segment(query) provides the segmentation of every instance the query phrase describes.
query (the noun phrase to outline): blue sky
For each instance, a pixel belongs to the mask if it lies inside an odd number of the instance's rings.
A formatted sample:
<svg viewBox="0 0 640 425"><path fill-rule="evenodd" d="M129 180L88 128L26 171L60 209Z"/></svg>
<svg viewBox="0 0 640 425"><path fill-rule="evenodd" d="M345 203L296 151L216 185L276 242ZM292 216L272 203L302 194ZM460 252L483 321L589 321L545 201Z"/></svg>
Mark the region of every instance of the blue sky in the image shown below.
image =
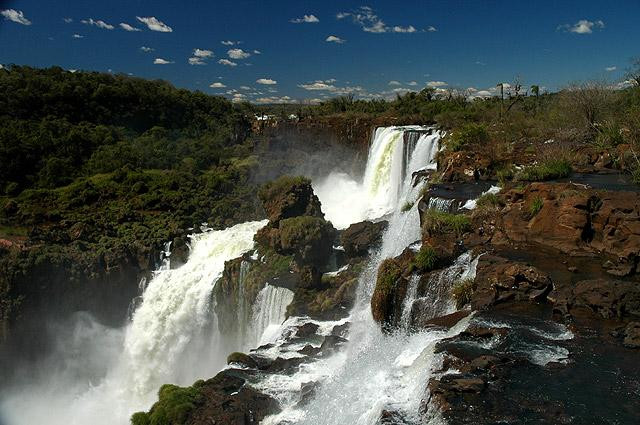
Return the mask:
<svg viewBox="0 0 640 425"><path fill-rule="evenodd" d="M107 2L17 0L0 2L0 64L26 64L41 67L56 65L66 68L130 74L145 78L163 78L180 87L256 102L320 99L350 92L360 97L393 96L396 91L417 90L429 84L441 88L472 88L482 93L501 81L513 81L517 75L526 85L535 84L554 90L570 82L588 79L621 80L630 57L640 56L640 1L409 1L183 1L111 0Z"/></svg>

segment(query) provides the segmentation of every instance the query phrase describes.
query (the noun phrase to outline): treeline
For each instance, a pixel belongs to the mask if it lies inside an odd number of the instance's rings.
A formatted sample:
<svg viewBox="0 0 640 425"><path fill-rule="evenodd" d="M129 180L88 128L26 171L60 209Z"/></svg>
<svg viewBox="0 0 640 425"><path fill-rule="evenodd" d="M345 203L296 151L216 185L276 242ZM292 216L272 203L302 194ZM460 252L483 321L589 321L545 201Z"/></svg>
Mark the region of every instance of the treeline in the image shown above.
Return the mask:
<svg viewBox="0 0 640 425"><path fill-rule="evenodd" d="M171 169L184 166L201 171L220 163L225 149L243 141L250 125L244 114L224 98L177 89L165 81L151 81L120 75L113 75L94 72L69 72L57 67L46 69L36 69L24 66L13 66L0 71L0 164L0 193L15 195L28 188L53 188L68 184L77 177L110 172L125 166L132 168Z"/></svg>

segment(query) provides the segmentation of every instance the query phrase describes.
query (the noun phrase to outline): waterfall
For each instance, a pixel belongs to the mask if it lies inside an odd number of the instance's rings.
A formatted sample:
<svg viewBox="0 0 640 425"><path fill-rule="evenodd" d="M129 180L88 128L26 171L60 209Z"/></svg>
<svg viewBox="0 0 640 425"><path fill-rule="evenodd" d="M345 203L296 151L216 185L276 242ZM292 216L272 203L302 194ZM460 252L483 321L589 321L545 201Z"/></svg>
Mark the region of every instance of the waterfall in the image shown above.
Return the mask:
<svg viewBox="0 0 640 425"><path fill-rule="evenodd" d="M252 317L252 324L254 336L254 342L250 348L268 343L275 336L277 336L280 326L285 319L287 306L292 302L294 293L288 289L267 284L258 294L253 308Z"/></svg>
<svg viewBox="0 0 640 425"><path fill-rule="evenodd" d="M412 186L412 173L419 169L436 169L435 156L439 148L440 133L423 131L411 144L402 144L404 131L428 129L419 127L389 127L376 130L371 147L363 182L352 186L367 197L366 207L359 216L347 215L340 209L347 207L358 193L340 192L349 202L328 206L333 199L319 196L329 219L335 222L345 222L345 218L370 219L386 215L390 223L383 236L382 244L360 276L356 301L349 318L351 325L346 346L337 354L328 359L308 364L295 375L268 379L259 385L260 389L283 401L283 412L266 419L264 424L354 424L371 425L379 422L381 412L386 409L400 413L407 423L421 423L420 409L432 366L436 360L434 348L437 341L457 333L466 326L467 318L449 331L425 330L409 334L401 331L385 335L371 317L370 300L375 284L378 266L383 259L396 256L421 237L417 200L425 183ZM313 379L320 380L321 391L303 407L297 406L290 392L302 383ZM418 276L411 278L409 290L408 311L417 295ZM461 275L471 263L461 261ZM407 202L413 205L408 211L401 211ZM446 280L452 273L444 273L441 279Z"/></svg>
<svg viewBox="0 0 640 425"><path fill-rule="evenodd" d="M63 365L60 369L50 372L38 382L18 389L1 403L2 422L13 425L44 423L55 425L114 424L127 424L132 413L138 410L148 409L156 399L159 386L168 383L191 385L196 379L212 376L226 364L226 355L240 347L234 347L219 334L212 303L212 290L223 273L225 261L236 258L253 247L253 237L257 230L267 224L267 220L243 223L220 231L208 231L190 236L190 253L187 263L173 270L165 260L148 282L131 320L125 328L87 332L87 318L73 330L73 337L59 343L64 349L57 361ZM79 339L75 334L88 335ZM77 346L78 338L83 345Z"/></svg>
<svg viewBox="0 0 640 425"><path fill-rule="evenodd" d="M376 128L369 151L364 175L360 181L343 172L334 172L325 178L314 183L314 191L320 199L325 216L339 229L344 229L353 223L365 220L375 220L393 213L400 204L399 199L406 197L407 179L411 181L412 173L421 169L435 169L436 165L434 159L439 147L440 134L428 127L416 126L394 127Z"/></svg>

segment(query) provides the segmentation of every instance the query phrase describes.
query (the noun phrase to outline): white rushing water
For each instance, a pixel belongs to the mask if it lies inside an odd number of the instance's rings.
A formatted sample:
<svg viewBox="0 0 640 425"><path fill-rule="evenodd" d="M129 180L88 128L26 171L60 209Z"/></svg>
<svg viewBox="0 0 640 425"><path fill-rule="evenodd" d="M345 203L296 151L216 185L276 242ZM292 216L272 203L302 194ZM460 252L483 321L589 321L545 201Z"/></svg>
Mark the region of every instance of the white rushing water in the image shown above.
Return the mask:
<svg viewBox="0 0 640 425"><path fill-rule="evenodd" d="M237 348L229 346L217 330L211 299L213 288L222 274L225 261L235 258L252 248L254 233L266 224L266 220L244 223L219 231L209 231L191 236L191 251L187 262L176 270L162 265L149 282L129 325L122 329L108 329L98 325L85 315L72 332L72 337L60 342L62 353L58 352L57 369L45 371L46 375L38 382L26 385L3 400L1 407L3 425L41 424L78 425L127 424L132 413L149 407L156 399L157 390L161 384L170 383L189 385L196 379L213 375L224 366L227 354Z"/></svg>
<svg viewBox="0 0 640 425"><path fill-rule="evenodd" d="M348 320L351 324L347 345L335 355L302 366L294 376L272 376L257 385L260 389L276 397L284 408L282 412L266 419L264 424L376 424L384 408L396 412L407 422L421 422L426 419L420 411L430 373L439 359L432 353L437 340L456 334L467 325L467 319L447 332L434 330L411 333L400 331L389 335L383 333L371 317L370 300L374 288L378 266L383 259L398 255L421 237L417 201L424 182L413 186L413 172L427 168L435 169L435 155L439 147L440 134L422 134L411 143L410 152L404 151L403 132L425 128L390 127L377 130L369 154L366 171L362 182L348 181L335 174L316 187L328 219L342 228L351 222L388 216L389 225L383 237L382 245L360 277L357 300ZM295 394L304 382L320 381L317 395L303 406L297 405ZM472 263L467 256L455 264L455 271L443 272L442 279L458 277L468 272ZM331 205L333 198L324 196L325 184L334 185L341 179L346 184L340 186L342 201ZM409 304L416 298L417 276L411 279ZM441 303L449 305L449 294L436 293L445 298ZM437 423L437 418L429 418L430 422ZM412 204L408 211L402 206Z"/></svg>
<svg viewBox="0 0 640 425"><path fill-rule="evenodd" d="M259 293L256 299L253 310L251 328L252 326L254 337L254 343L249 348L251 348L268 343L277 338L283 321L286 316L286 309L293 299L294 294L291 290L267 284Z"/></svg>

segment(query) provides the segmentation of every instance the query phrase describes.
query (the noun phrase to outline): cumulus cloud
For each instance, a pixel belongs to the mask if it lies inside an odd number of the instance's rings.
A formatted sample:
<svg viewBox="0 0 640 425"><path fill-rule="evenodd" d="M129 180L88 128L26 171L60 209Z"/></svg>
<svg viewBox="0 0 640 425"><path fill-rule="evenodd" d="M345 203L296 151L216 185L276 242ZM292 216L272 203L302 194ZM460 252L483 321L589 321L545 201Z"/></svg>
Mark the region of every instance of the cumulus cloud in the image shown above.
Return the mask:
<svg viewBox="0 0 640 425"><path fill-rule="evenodd" d="M95 20L91 18L82 20L80 22L86 25L90 25L95 26L102 29L113 30L114 26L105 22L106 21L100 20Z"/></svg>
<svg viewBox="0 0 640 425"><path fill-rule="evenodd" d="M609 66L611 67L607 67L604 69L608 72L611 72L616 70L618 68L615 66Z"/></svg>
<svg viewBox="0 0 640 425"><path fill-rule="evenodd" d="M392 81L389 81L388 85L393 86L398 86L402 84L400 82L395 80L390 80Z"/></svg>
<svg viewBox="0 0 640 425"><path fill-rule="evenodd" d="M418 83L415 81L411 81L407 83L409 86L417 86Z"/></svg>
<svg viewBox="0 0 640 425"><path fill-rule="evenodd" d="M69 17L65 17L67 18L63 18L63 21L66 23L72 23L73 21L73 19Z"/></svg>
<svg viewBox="0 0 640 425"><path fill-rule="evenodd" d="M438 30L437 28L433 26L430 26L426 28L426 31L431 32L437 32Z"/></svg>
<svg viewBox="0 0 640 425"><path fill-rule="evenodd" d="M346 40L334 35L330 35L324 40L327 42L332 42L338 44L342 44L346 42Z"/></svg>
<svg viewBox="0 0 640 425"><path fill-rule="evenodd" d="M73 33L72 38L79 39L84 38L84 36L79 34L74 34Z"/></svg>
<svg viewBox="0 0 640 425"><path fill-rule="evenodd" d="M229 49L227 52L228 56L232 59L243 59L247 58L252 55L248 52L243 51L242 49L236 48L234 49Z"/></svg>
<svg viewBox="0 0 640 425"><path fill-rule="evenodd" d="M247 86L240 86L239 88L242 90L251 90L251 87Z"/></svg>
<svg viewBox="0 0 640 425"><path fill-rule="evenodd" d="M293 100L291 97L287 96L278 97L276 96L272 96L268 97L261 97L256 99L256 103L263 104L280 104L293 103L297 103L297 101Z"/></svg>
<svg viewBox="0 0 640 425"><path fill-rule="evenodd" d="M393 32L400 33L413 33L417 31L416 28L411 25L410 25L406 27L398 26L394 26L393 28Z"/></svg>
<svg viewBox="0 0 640 425"><path fill-rule="evenodd" d="M245 94L239 93L234 93L232 98L232 102L240 102L245 101L247 100L247 96Z"/></svg>
<svg viewBox="0 0 640 425"><path fill-rule="evenodd" d="M341 12L336 15L338 20L350 17L353 22L361 27L363 31L373 33L385 33L389 32L404 33L412 33L417 32L416 28L412 25L406 26L395 25L389 26L378 16L376 14L372 8L367 6L361 6L361 7L351 12Z"/></svg>
<svg viewBox="0 0 640 425"><path fill-rule="evenodd" d="M119 24L120 27L126 31L133 32L138 32L142 30L138 28L132 26L127 23L122 22L122 23Z"/></svg>
<svg viewBox="0 0 640 425"><path fill-rule="evenodd" d="M319 19L315 16L313 14L307 15L305 14L303 17L299 18L291 19L290 22L293 23L299 24L300 23L318 23Z"/></svg>
<svg viewBox="0 0 640 425"><path fill-rule="evenodd" d="M150 47L144 46L143 46L139 48L141 49L140 50L144 52L150 52L156 50Z"/></svg>
<svg viewBox="0 0 640 425"><path fill-rule="evenodd" d="M221 59L217 61L219 62L218 63L222 65L233 67L237 66L237 63L231 61L226 59Z"/></svg>
<svg viewBox="0 0 640 425"><path fill-rule="evenodd" d="M206 65L206 63L202 58L196 57L191 57L188 59L188 63L191 65Z"/></svg>
<svg viewBox="0 0 640 425"><path fill-rule="evenodd" d="M18 10L12 9L1 10L0 13L7 20L24 25L30 25L33 23L25 17L23 12Z"/></svg>
<svg viewBox="0 0 640 425"><path fill-rule="evenodd" d="M209 85L211 86L208 87L215 88L226 88L226 85L220 82L215 82Z"/></svg>
<svg viewBox="0 0 640 425"><path fill-rule="evenodd" d="M362 95L366 94L366 90L359 86L350 87L350 86L343 87L339 87L334 85L335 79L328 80L317 80L313 82L303 84L299 84L298 87L302 88L309 91L324 91L339 95L352 93L356 93Z"/></svg>
<svg viewBox="0 0 640 425"><path fill-rule="evenodd" d="M221 41L221 45L222 44L226 46L232 46L236 44L237 42L229 40L225 40L227 41Z"/></svg>
<svg viewBox="0 0 640 425"><path fill-rule="evenodd" d="M432 87L434 88L447 86L447 83L442 81L430 81L426 83L428 87Z"/></svg>
<svg viewBox="0 0 640 425"><path fill-rule="evenodd" d="M169 61L162 58L156 58L153 63L158 65L162 65L171 64L173 63L173 61Z"/></svg>
<svg viewBox="0 0 640 425"><path fill-rule="evenodd" d="M149 29L153 31L164 32L173 32L172 28L156 18L157 17L142 17L136 16L137 20L145 24Z"/></svg>
<svg viewBox="0 0 640 425"><path fill-rule="evenodd" d="M213 52L210 50L196 48L193 52L193 56L203 58L208 58L213 57Z"/></svg>
<svg viewBox="0 0 640 425"><path fill-rule="evenodd" d="M257 84L266 85L273 85L277 84L277 81L274 80L269 78L261 78L257 80L256 81Z"/></svg>
<svg viewBox="0 0 640 425"><path fill-rule="evenodd" d="M257 54L257 55L261 54L261 51L257 50L253 50L253 54Z"/></svg>
<svg viewBox="0 0 640 425"><path fill-rule="evenodd" d="M591 34L594 29L602 29L606 26L602 20L591 21L583 19L572 25L570 24L564 24L559 26L558 29L566 32L570 32L578 34Z"/></svg>

